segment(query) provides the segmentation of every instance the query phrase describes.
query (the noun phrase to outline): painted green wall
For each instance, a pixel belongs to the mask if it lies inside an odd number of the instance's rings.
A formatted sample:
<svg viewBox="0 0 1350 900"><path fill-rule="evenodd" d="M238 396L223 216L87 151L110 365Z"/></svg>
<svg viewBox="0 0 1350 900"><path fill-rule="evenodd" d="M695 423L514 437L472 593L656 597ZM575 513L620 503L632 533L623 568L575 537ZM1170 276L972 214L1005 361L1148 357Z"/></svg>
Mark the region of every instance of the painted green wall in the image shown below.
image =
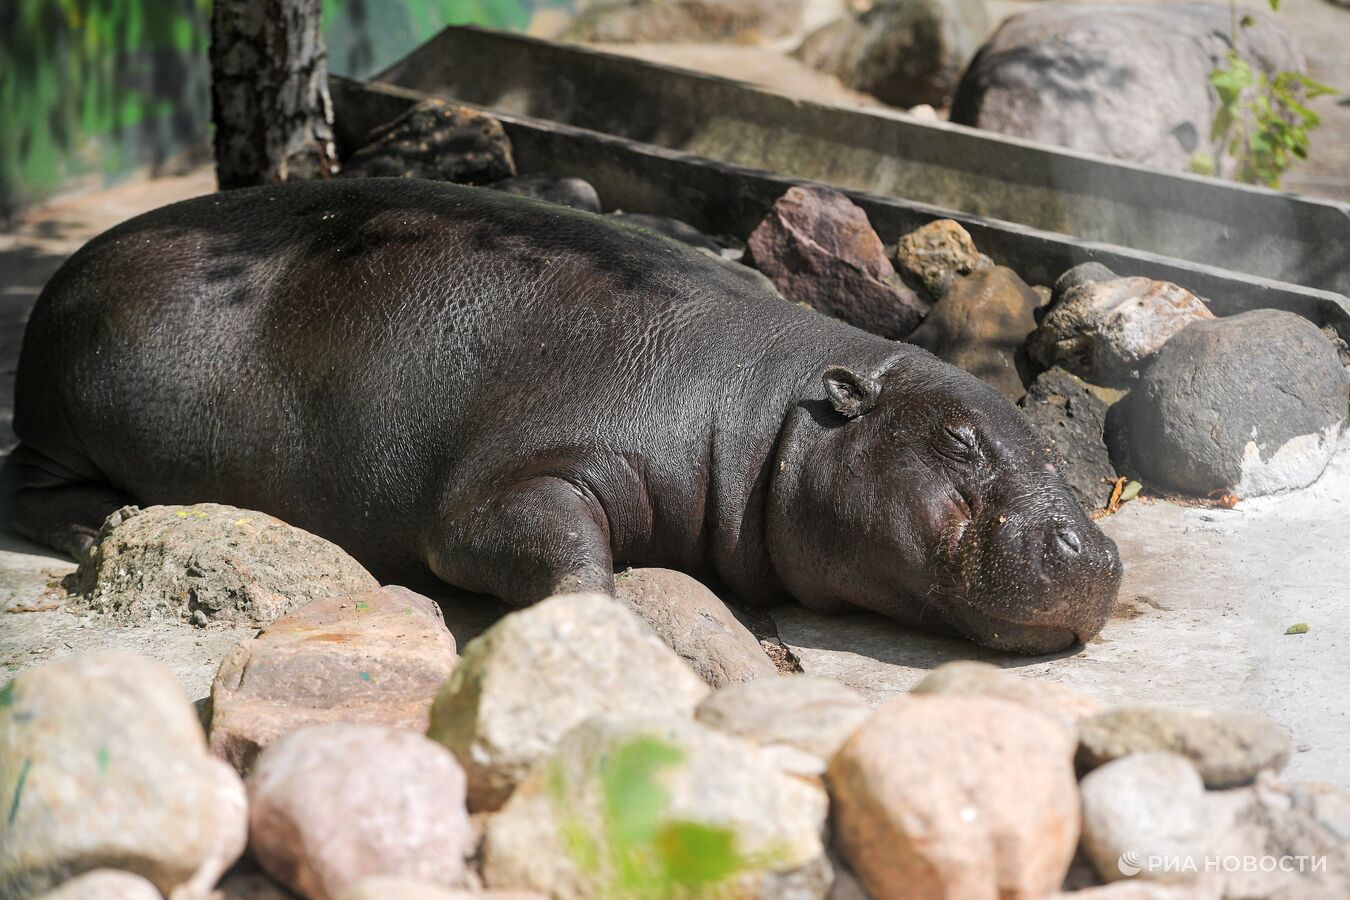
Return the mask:
<svg viewBox="0 0 1350 900"><path fill-rule="evenodd" d="M143 170L162 171L190 158L201 158L209 137L209 0L0 0L0 220L33 202L65 189L109 184ZM331 72L365 77L389 64L447 24L477 23L504 29L524 30L535 7L570 5L567 0L322 0Z"/></svg>

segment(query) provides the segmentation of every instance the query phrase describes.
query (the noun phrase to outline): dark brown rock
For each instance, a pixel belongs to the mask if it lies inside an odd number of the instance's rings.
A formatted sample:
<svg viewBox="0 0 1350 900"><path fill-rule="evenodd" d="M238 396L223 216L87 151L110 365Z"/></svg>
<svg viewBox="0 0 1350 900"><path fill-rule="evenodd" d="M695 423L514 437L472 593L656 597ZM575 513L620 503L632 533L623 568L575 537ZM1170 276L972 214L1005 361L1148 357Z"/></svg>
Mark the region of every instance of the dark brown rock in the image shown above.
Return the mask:
<svg viewBox="0 0 1350 900"><path fill-rule="evenodd" d="M1111 483L1117 476L1104 437L1108 404L1084 382L1060 367L1040 374L1031 385L1023 403L1023 409L1033 426L1051 445L1060 458L1057 467L1081 504L1088 510L1102 509L1110 497Z"/></svg>
<svg viewBox="0 0 1350 900"><path fill-rule="evenodd" d="M510 143L499 121L485 113L439 99L432 98L422 101L394 120L374 130L363 147L356 151L343 167L342 175L364 177L411 177L479 185L514 176L516 172Z"/></svg>
<svg viewBox="0 0 1350 900"><path fill-rule="evenodd" d="M751 235L746 248L756 267L771 279L786 299L805 304L857 327L888 338L903 339L911 333L927 312L927 304L901 283L865 213L840 192L822 188L794 187L783 195Z"/></svg>
<svg viewBox="0 0 1350 900"><path fill-rule="evenodd" d="M248 770L259 752L282 735L306 725L337 722L380 724L421 733L427 728L431 703L458 663L455 642L433 601L400 587L384 587L369 592L313 602L270 625L255 638L240 644L224 658L212 688L211 750L243 772Z"/></svg>
<svg viewBox="0 0 1350 900"><path fill-rule="evenodd" d="M920 326L906 340L967 371L994 387L1012 402L1017 403L1026 393L1025 382L1031 374L1024 346L1026 339L1036 328L1034 312L1039 302L1038 295L1014 272L1004 266L979 271L957 280Z"/></svg>

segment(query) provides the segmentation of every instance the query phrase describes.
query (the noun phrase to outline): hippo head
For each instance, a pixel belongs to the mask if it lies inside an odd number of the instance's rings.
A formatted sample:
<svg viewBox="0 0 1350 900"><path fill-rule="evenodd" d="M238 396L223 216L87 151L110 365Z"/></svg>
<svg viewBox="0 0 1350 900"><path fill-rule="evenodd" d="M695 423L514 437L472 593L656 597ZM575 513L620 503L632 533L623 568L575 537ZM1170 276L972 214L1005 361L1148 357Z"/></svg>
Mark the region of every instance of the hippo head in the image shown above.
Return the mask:
<svg viewBox="0 0 1350 900"><path fill-rule="evenodd" d="M922 628L959 634L992 648L1042 654L1065 649L1098 633L1112 611L1123 572L1117 549L1086 515L1055 467L1055 455L1014 406L986 384L920 350L907 348L875 373L835 365L822 372L826 398L801 402L782 439L772 475L766 537L772 563L789 591L807 605L824 609L864 607Z"/></svg>

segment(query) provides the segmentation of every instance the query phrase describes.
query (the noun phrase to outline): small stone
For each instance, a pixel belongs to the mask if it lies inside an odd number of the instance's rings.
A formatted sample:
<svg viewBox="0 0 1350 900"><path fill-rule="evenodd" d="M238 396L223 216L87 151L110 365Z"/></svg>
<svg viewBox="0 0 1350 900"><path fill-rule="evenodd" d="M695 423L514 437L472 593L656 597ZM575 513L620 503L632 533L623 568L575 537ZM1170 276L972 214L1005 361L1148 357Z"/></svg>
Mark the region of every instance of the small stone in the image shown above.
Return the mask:
<svg viewBox="0 0 1350 900"><path fill-rule="evenodd" d="M262 626L316 598L359 592L379 586L375 578L335 544L262 513L218 504L207 503L185 506L124 507L108 517L95 538L91 551L77 570L77 606L103 613L128 624L155 621L222 621Z"/></svg>
<svg viewBox="0 0 1350 900"><path fill-rule="evenodd" d="M1102 712L1102 706L1097 700L1069 687L1041 679L1022 678L991 664L973 661L954 661L939 666L912 689L911 693L966 696L984 696L1019 704L1048 716L1063 725L1072 742L1077 740L1077 723L1084 718Z"/></svg>
<svg viewBox="0 0 1350 900"><path fill-rule="evenodd" d="M378 876L365 879L345 891L337 900L546 900L545 895L529 891L501 890L472 891L463 889L451 889L407 878L384 876Z"/></svg>
<svg viewBox="0 0 1350 900"><path fill-rule="evenodd" d="M1059 888L1069 868L1079 837L1079 809L1069 741L1055 720L1020 705L986 697L926 695L905 695L888 701L841 747L827 771L837 843L847 862L872 896L903 900L936 897L1041 897Z"/></svg>
<svg viewBox="0 0 1350 900"><path fill-rule="evenodd" d="M507 616L466 647L460 664L434 701L428 735L451 749L466 769L470 808L476 811L498 809L535 761L551 752L564 734L581 721L594 715L689 715L708 692L707 685L641 621L615 599L599 594L558 595Z"/></svg>
<svg viewBox="0 0 1350 900"><path fill-rule="evenodd" d="M615 597L644 622L706 682L714 688L760 678L777 676L777 669L752 633L740 623L721 600L700 582L680 572L666 569L629 569L615 578Z"/></svg>
<svg viewBox="0 0 1350 900"><path fill-rule="evenodd" d="M499 121L486 113L437 98L430 98L420 102L395 119L373 130L364 145L353 154L341 171L342 176L422 178L480 185L502 180L516 174L510 141Z"/></svg>
<svg viewBox="0 0 1350 900"><path fill-rule="evenodd" d="M979 271L956 280L922 323L906 340L929 351L939 358L972 374L996 389L1014 404L1026 394L1025 383L1030 380L1030 367L1024 347L1026 339L1037 327L1034 314L1040 300L1015 272L1003 266Z"/></svg>
<svg viewBox="0 0 1350 900"><path fill-rule="evenodd" d="M1062 291L1028 341L1027 349L1032 362L1043 370L1059 366L1090 382L1107 385L1129 385L1166 342L1190 324L1214 318L1202 299L1173 283L1140 277L1118 278L1103 282L1087 280L1087 273L1081 273L1076 283Z"/></svg>
<svg viewBox="0 0 1350 900"><path fill-rule="evenodd" d="M805 763L788 767L801 774L818 775L823 773L829 760L844 742L872 713L862 695L836 681L807 675L794 675L730 686L714 692L700 704L695 714L698 720L722 731L752 740L770 752L785 748L805 754L805 759L792 755L779 755L780 761Z"/></svg>
<svg viewBox="0 0 1350 900"><path fill-rule="evenodd" d="M957 221L941 219L929 223L905 235L899 240L896 250L896 266L901 275L912 283L922 286L933 300L942 299L957 280L973 273L995 267L993 261L987 256L979 252L968 232Z"/></svg>
<svg viewBox="0 0 1350 900"><path fill-rule="evenodd" d="M770 278L786 300L811 306L821 312L878 335L899 340L908 336L928 312L928 305L900 281L864 211L839 192L829 189L796 186L788 190L751 234L746 250L759 270Z"/></svg>
<svg viewBox="0 0 1350 900"><path fill-rule="evenodd" d="M1104 881L1113 882L1130 876L1145 880L1194 881L1205 868L1204 858L1215 841L1205 803L1204 785L1198 773L1184 757L1169 753L1137 753L1115 760L1088 774L1080 785L1083 809L1083 849ZM1149 859L1172 859L1173 865L1149 866Z"/></svg>
<svg viewBox="0 0 1350 900"><path fill-rule="evenodd" d="M1333 347L1314 324L1291 312L1261 309L1225 318L1194 322L1170 340L1157 355L1137 387L1122 404L1122 414L1109 425L1108 440L1146 480L1188 494L1202 496L1223 492L1246 498L1304 487L1317 479L1330 461L1345 423L1350 395L1350 381Z"/></svg>
<svg viewBox="0 0 1350 900"><path fill-rule="evenodd" d="M244 850L242 786L230 768L209 756L196 714L172 674L153 661L117 650L80 654L22 672L0 690L0 797L5 797L7 815L0 819L0 897L24 897L42 893L77 875L116 862L118 868L149 879L164 895L217 878Z"/></svg>
<svg viewBox="0 0 1350 900"><path fill-rule="evenodd" d="M96 869L67 881L55 890L42 895L38 900L162 900L162 895L153 883L138 875L113 869Z"/></svg>
<svg viewBox="0 0 1350 900"><path fill-rule="evenodd" d="M365 878L376 874L406 876L446 886L455 886L464 873L464 858L471 849L463 771L449 751L420 735L368 724L327 724L307 727L281 737L262 752L248 780L251 851L263 869L288 888L312 900L330 900Z"/></svg>
<svg viewBox="0 0 1350 900"><path fill-rule="evenodd" d="M489 821L482 851L484 881L491 886L530 887L562 900L607 896L606 886L622 882L614 867L619 860L639 867L641 880L658 878L664 862L681 852L697 852L705 868L726 863L724 877L707 879L695 896L824 898L832 877L822 838L828 809L823 789L779 770L754 744L683 718L591 718L567 733L552 754L542 758L499 813ZM594 853L595 865L578 865L578 855ZM617 827L615 817L633 827Z"/></svg>
<svg viewBox="0 0 1350 900"><path fill-rule="evenodd" d="M223 660L212 688L211 750L245 773L263 748L283 734L308 725L330 722L365 722L424 733L428 725L431 702L458 662L455 643L434 601L401 587L391 586L355 594L314 601L269 625L253 639L237 645Z"/></svg>
<svg viewBox="0 0 1350 900"><path fill-rule="evenodd" d="M601 213L601 202L595 188L588 182L580 178L570 177L561 178L545 175L524 175L504 179L488 185L491 189L514 195L528 197L593 213Z"/></svg>
<svg viewBox="0 0 1350 900"><path fill-rule="evenodd" d="M1106 422L1109 406L1090 386L1064 369L1057 367L1038 375L1029 388L1022 408L1033 427L1057 454L1056 467L1082 506L1089 511L1103 509L1107 504L1117 474L1105 441Z"/></svg>
<svg viewBox="0 0 1350 900"><path fill-rule="evenodd" d="M1069 290L1082 284L1103 283L1113 281L1119 277L1113 271L1101 263L1091 261L1076 265L1067 270L1055 281L1051 294L1052 303L1060 301Z"/></svg>
<svg viewBox="0 0 1350 900"><path fill-rule="evenodd" d="M1193 764L1209 788L1218 789L1250 784L1263 769L1280 771L1288 760L1291 750L1291 739L1286 731L1262 716L1235 711L1150 707L1129 707L1116 709L1080 721L1078 761L1079 769L1092 769L1129 754L1166 751L1185 757Z"/></svg>

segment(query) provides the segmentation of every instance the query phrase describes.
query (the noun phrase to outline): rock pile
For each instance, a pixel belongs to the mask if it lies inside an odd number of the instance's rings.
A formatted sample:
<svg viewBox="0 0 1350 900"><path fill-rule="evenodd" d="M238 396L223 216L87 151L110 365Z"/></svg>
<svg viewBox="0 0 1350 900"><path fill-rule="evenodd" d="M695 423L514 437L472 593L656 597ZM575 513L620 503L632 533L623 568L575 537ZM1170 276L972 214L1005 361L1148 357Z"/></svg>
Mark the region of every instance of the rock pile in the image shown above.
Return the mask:
<svg viewBox="0 0 1350 900"><path fill-rule="evenodd" d="M273 690L292 682L299 698L272 697L265 714L278 722L244 782L209 750L191 705L160 666L127 653L93 653L26 671L0 689L0 790L9 814L0 820L0 896L13 897L277 900L291 895L322 900L590 897L926 898L936 896L1045 897L1072 884L1071 897L1160 896L1341 897L1350 887L1349 795L1325 785L1280 783L1290 738L1274 723L1238 712L1139 707L1110 708L1061 684L1021 679L986 663L952 663L873 711L856 692L828 679L770 673L713 690L630 609L652 605L654 622L711 620L714 651L729 625L707 598L664 571L638 571L621 599L590 594L557 596L505 617L455 656L453 640L423 597L393 587L313 601L243 646ZM355 659L385 682L352 708L333 707L317 718L310 697L335 697L319 681L349 682ZM1325 858L1315 870L1230 871L1205 864L1216 855ZM381 724L371 709L385 705L391 722L425 705L432 677L444 677L427 732ZM1126 881L1110 894L1095 886Z"/></svg>

